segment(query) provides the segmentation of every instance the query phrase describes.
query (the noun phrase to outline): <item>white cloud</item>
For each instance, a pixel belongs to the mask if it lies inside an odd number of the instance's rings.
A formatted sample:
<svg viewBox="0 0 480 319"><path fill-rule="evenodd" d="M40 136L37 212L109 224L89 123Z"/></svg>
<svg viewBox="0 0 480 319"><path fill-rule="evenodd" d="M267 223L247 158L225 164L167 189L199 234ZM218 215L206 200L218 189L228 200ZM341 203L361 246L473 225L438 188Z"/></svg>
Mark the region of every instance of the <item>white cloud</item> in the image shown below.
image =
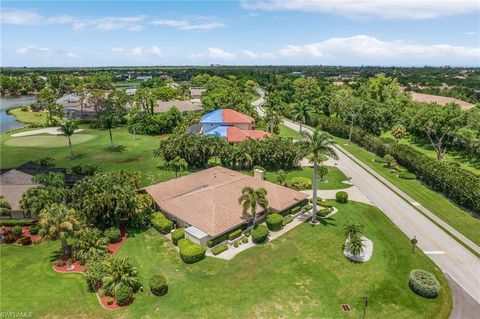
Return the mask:
<svg viewBox="0 0 480 319"><path fill-rule="evenodd" d="M216 59L230 60L235 58L235 55L232 53L227 52L219 48L208 48L209 54L207 55L211 58Z"/></svg>
<svg viewBox="0 0 480 319"><path fill-rule="evenodd" d="M278 55L285 57L308 57L318 59L319 62L325 59L343 59L357 58L361 61L367 59L380 62L386 60L395 62L398 59L407 59L411 61L432 61L436 60L441 61L456 59L462 64L467 61L476 61L477 65L480 54L480 48L474 47L455 46L447 44L436 44L434 45L413 43L400 40L392 41L383 41L371 36L363 35L356 35L356 36L344 38L331 38L324 41L303 45L288 45L278 51Z"/></svg>
<svg viewBox="0 0 480 319"><path fill-rule="evenodd" d="M337 14L357 19L365 19L377 17L384 19L408 19L412 20L431 19L445 16L465 14L480 11L478 1L466 0L360 0L287 0L268 0L266 1L253 2L247 1L242 2L242 7L248 10L269 10L267 11L279 10L317 12Z"/></svg>
<svg viewBox="0 0 480 319"><path fill-rule="evenodd" d="M112 48L111 51L116 54L122 56L132 59L146 58L157 57L164 57L163 53L159 47L157 46L153 46L149 49L144 49L141 47L135 47L131 49L119 48Z"/></svg>
<svg viewBox="0 0 480 319"><path fill-rule="evenodd" d="M148 53L155 56L159 57L163 57L163 54L160 48L156 46L152 46L150 50L148 50Z"/></svg>
<svg viewBox="0 0 480 319"><path fill-rule="evenodd" d="M256 53L250 50L243 50L244 55L249 58L252 59L260 59L258 58L267 59L271 59L276 58L276 55L272 53Z"/></svg>
<svg viewBox="0 0 480 319"><path fill-rule="evenodd" d="M64 58L77 59L81 57L74 53L70 52L60 49L51 49L30 44L19 48L15 51L20 55L25 56L29 55L30 56L37 56L41 58L47 59L60 58Z"/></svg>
<svg viewBox="0 0 480 319"><path fill-rule="evenodd" d="M158 26L167 26L176 28L182 30L209 30L219 28L226 27L226 24L218 22L208 21L204 22L202 21L196 22L185 20L165 19L163 20L154 20L151 24Z"/></svg>
<svg viewBox="0 0 480 319"><path fill-rule="evenodd" d="M205 58L205 55L203 54L191 53L185 56L187 57L185 58L190 59L201 59Z"/></svg>

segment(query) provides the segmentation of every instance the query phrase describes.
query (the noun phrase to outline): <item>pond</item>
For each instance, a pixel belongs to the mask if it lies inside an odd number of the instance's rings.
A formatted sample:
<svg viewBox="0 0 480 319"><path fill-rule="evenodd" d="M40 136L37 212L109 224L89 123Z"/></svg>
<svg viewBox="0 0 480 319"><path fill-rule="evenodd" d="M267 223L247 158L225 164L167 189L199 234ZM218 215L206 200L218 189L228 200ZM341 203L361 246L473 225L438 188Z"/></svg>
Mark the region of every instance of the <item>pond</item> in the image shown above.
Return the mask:
<svg viewBox="0 0 480 319"><path fill-rule="evenodd" d="M24 95L26 96L0 96L0 133L3 133L9 130L20 128L26 126L25 124L17 122L14 116L7 114L6 110L17 107L30 104L36 100L36 96Z"/></svg>

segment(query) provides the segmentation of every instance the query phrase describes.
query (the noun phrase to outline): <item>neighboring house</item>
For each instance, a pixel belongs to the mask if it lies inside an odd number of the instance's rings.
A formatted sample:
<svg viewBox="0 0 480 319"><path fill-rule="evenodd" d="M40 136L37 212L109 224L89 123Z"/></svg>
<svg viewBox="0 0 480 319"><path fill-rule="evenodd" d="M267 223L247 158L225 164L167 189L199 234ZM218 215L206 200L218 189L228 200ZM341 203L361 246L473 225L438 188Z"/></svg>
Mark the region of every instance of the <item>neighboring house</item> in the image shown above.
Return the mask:
<svg viewBox="0 0 480 319"><path fill-rule="evenodd" d="M216 135L225 138L230 143L241 142L248 138L259 139L269 136L270 134L261 130L253 130L254 119L251 117L236 111L229 109L220 109L211 112L203 116L199 124L201 126L198 130L198 134L209 135Z"/></svg>
<svg viewBox="0 0 480 319"><path fill-rule="evenodd" d="M130 96L130 95L134 95L136 93L137 89L136 87L132 87L134 88L129 88L125 89L126 94Z"/></svg>
<svg viewBox="0 0 480 319"><path fill-rule="evenodd" d="M137 75L136 80L141 81L146 81L152 79L152 76L138 76Z"/></svg>
<svg viewBox="0 0 480 319"><path fill-rule="evenodd" d="M57 104L62 105L65 114L73 118L80 118L82 114L80 102L80 97L74 93L69 93L71 94L66 94L57 100ZM88 108L87 97L84 102L83 115L85 117L96 117L96 112L93 108L89 107Z"/></svg>
<svg viewBox="0 0 480 319"><path fill-rule="evenodd" d="M10 205L12 209L12 217L17 218L23 218L22 210L20 206L20 201L23 194L29 189L39 185L34 184L32 180L33 176L20 171L15 169L12 169L0 175L0 195L5 197L6 200Z"/></svg>
<svg viewBox="0 0 480 319"><path fill-rule="evenodd" d="M149 186L142 189L151 196L155 203L155 208L165 213L167 217L176 222L177 226L186 227L186 236L195 242L204 245L211 239L226 233L244 224L251 222L251 218L246 218L243 214L241 205L238 201L243 189L248 186L257 189L261 187L266 188L270 209L272 211L279 212L284 211L305 201L307 195L292 189L263 180L263 171L257 170L254 177L218 166L197 172L165 182ZM259 216L264 213L258 208Z"/></svg>
<svg viewBox="0 0 480 319"><path fill-rule="evenodd" d="M200 100L202 95L205 91L205 89L201 87L192 87L189 89L191 94L191 99L198 100Z"/></svg>
<svg viewBox="0 0 480 319"><path fill-rule="evenodd" d="M158 101L154 109L155 114L156 113L161 113L166 112L175 106L179 109L181 113L196 112L204 110L201 106L201 104L193 101L187 101L174 100L170 101Z"/></svg>

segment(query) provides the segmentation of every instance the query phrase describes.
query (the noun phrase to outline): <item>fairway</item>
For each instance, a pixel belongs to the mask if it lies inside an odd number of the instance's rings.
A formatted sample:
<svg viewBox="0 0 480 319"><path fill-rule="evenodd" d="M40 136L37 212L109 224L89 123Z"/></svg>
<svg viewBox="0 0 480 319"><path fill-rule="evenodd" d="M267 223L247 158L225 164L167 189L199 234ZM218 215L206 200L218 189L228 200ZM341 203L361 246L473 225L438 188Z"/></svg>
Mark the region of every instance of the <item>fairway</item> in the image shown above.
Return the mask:
<svg viewBox="0 0 480 319"><path fill-rule="evenodd" d="M47 148L68 147L68 139L64 136L37 135L39 136L31 136L12 138L6 141L5 144L9 146L20 147L32 147ZM95 138L95 135L85 134L75 134L71 137L71 141L73 145L80 144L91 140Z"/></svg>

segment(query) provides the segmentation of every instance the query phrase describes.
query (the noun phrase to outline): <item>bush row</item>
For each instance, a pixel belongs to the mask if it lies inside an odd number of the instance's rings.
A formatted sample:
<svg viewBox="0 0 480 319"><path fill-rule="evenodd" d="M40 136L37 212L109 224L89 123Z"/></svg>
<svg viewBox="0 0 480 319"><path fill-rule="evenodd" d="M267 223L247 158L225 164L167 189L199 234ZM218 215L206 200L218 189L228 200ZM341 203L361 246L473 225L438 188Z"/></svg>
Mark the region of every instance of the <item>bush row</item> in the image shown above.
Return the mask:
<svg viewBox="0 0 480 319"><path fill-rule="evenodd" d="M173 222L165 217L161 212L156 212L152 214L151 221L152 226L158 231L163 234L168 234L173 228Z"/></svg>
<svg viewBox="0 0 480 319"><path fill-rule="evenodd" d="M238 229L237 229L229 233L228 234L228 240L230 240L230 241L235 239L241 236L242 235L242 231L244 231L240 228Z"/></svg>
<svg viewBox="0 0 480 319"><path fill-rule="evenodd" d="M0 219L0 226L8 226L6 227L15 226L29 226L34 224L35 222L34 220L28 219Z"/></svg>
<svg viewBox="0 0 480 319"><path fill-rule="evenodd" d="M387 154L391 155L400 165L406 168L415 175L422 182L434 190L442 193L456 203L465 207L476 211L480 211L480 176L474 173L463 169L444 161L440 161L430 157L419 151L407 145L399 144L392 141L368 133L361 128L355 127L352 132L352 141L381 157ZM312 126L319 126L324 130L336 136L348 139L350 126L340 120L321 115L311 117L313 118L307 123Z"/></svg>
<svg viewBox="0 0 480 319"><path fill-rule="evenodd" d="M196 263L204 258L206 250L202 246L195 243L187 239L180 239L178 242L178 246L180 251L180 255L183 261L188 264Z"/></svg>
<svg viewBox="0 0 480 319"><path fill-rule="evenodd" d="M212 239L207 242L207 246L210 248L215 246L228 239L229 234L236 232L239 228L241 232L247 228L247 226L248 225L244 224L239 227L235 229L228 233L223 234L217 237Z"/></svg>
<svg viewBox="0 0 480 319"><path fill-rule="evenodd" d="M215 255L217 255L227 250L228 250L228 246L224 244L225 245L221 245L212 250L212 254Z"/></svg>

